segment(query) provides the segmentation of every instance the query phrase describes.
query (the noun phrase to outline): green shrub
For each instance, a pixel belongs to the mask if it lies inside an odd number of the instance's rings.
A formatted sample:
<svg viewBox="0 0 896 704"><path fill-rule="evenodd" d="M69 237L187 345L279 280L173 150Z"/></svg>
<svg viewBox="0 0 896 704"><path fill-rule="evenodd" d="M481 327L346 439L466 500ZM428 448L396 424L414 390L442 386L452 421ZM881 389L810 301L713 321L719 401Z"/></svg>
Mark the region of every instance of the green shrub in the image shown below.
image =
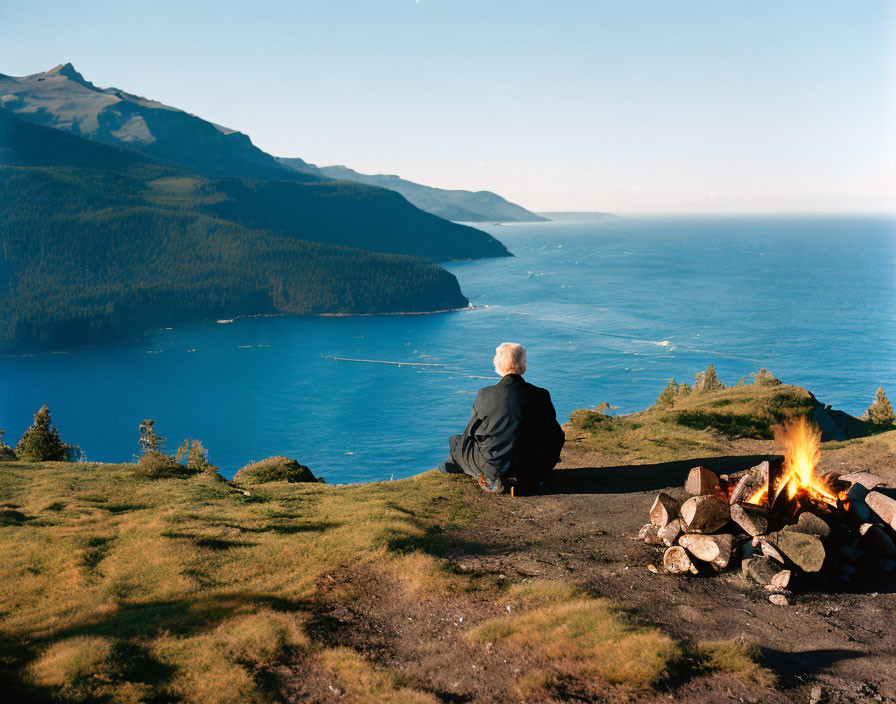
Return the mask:
<svg viewBox="0 0 896 704"><path fill-rule="evenodd" d="M16 447L15 454L19 459L30 462L53 461L65 461L69 458L66 447L61 441L58 430L52 423L48 407L44 404L35 415L33 425L26 430Z"/></svg>
<svg viewBox="0 0 896 704"><path fill-rule="evenodd" d="M727 387L719 381L714 364L710 364L706 371L695 375L695 380L694 391L707 392L712 392L721 390Z"/></svg>
<svg viewBox="0 0 896 704"><path fill-rule="evenodd" d="M575 410L571 417L571 423L575 426L583 430L595 430L599 428L604 428L612 426L614 422L614 418L598 411L588 410Z"/></svg>
<svg viewBox="0 0 896 704"><path fill-rule="evenodd" d="M878 426L888 426L896 423L896 416L892 405L885 393L882 386L877 389L875 400L862 417L862 419Z"/></svg>
<svg viewBox="0 0 896 704"><path fill-rule="evenodd" d="M811 398L804 397L791 393L777 393L768 401L768 410L772 417L777 421L782 421L798 415L807 415L815 408Z"/></svg>
<svg viewBox="0 0 896 704"><path fill-rule="evenodd" d="M292 483L305 482L314 482L319 481L313 474L309 468L292 459L281 456L275 456L258 462L250 463L238 471L234 478L234 482L252 484L271 482L288 482Z"/></svg>
<svg viewBox="0 0 896 704"><path fill-rule="evenodd" d="M14 450L2 441L6 431L0 429L0 461L14 461L16 457Z"/></svg>
<svg viewBox="0 0 896 704"><path fill-rule="evenodd" d="M137 469L138 473L150 478L184 477L190 474L189 470L179 463L173 457L157 451L148 451L142 455L137 464Z"/></svg>
<svg viewBox="0 0 896 704"><path fill-rule="evenodd" d="M730 437L740 437L766 439L773 438L772 425L776 424L774 420L763 416L750 414L719 413L700 410L692 411L679 411L672 414L671 419L679 425L699 430L714 428Z"/></svg>
<svg viewBox="0 0 896 704"><path fill-rule="evenodd" d="M175 456L175 460L180 463L185 461L186 469L191 473L206 473L214 475L218 475L218 468L210 462L208 458L209 454L207 450L199 439L185 439L183 443L178 449Z"/></svg>
<svg viewBox="0 0 896 704"><path fill-rule="evenodd" d="M654 406L660 408L673 406L677 397L679 389L673 377L660 394L655 403Z"/></svg>

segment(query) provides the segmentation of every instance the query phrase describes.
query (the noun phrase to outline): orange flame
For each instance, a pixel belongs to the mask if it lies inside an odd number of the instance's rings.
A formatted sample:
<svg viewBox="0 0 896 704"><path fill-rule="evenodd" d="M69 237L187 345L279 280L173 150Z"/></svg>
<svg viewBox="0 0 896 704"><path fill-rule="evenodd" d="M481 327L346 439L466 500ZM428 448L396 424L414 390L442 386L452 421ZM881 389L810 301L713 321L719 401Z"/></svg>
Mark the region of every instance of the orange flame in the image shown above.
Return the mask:
<svg viewBox="0 0 896 704"><path fill-rule="evenodd" d="M821 432L818 427L809 423L804 416L776 428L775 439L786 448L782 475L776 487L777 494L786 490L788 498L794 498L800 490L814 498L836 505L837 498L825 482L816 474L815 469L821 458L820 444Z"/></svg>
<svg viewBox="0 0 896 704"><path fill-rule="evenodd" d="M821 457L820 447L821 433L817 426L810 424L804 416L775 427L775 439L786 448L782 474L776 483L774 497L785 491L787 498L792 499L801 493L833 505L837 505L837 498L820 476L816 474L815 469ZM767 482L748 498L746 502L756 504L769 503Z"/></svg>
<svg viewBox="0 0 896 704"><path fill-rule="evenodd" d="M768 484L767 482L763 485L747 498L745 502L750 504L761 505L768 503Z"/></svg>

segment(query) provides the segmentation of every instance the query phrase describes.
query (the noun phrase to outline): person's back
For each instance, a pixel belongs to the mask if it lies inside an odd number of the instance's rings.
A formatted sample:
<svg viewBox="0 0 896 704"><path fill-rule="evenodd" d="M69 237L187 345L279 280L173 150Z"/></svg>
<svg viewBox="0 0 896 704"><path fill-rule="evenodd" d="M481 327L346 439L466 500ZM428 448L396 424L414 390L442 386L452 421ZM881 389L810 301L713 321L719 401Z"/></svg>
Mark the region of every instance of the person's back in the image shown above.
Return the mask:
<svg viewBox="0 0 896 704"><path fill-rule="evenodd" d="M503 491L505 484L535 484L547 477L559 459L564 440L548 391L528 383L521 377L526 370L526 352L523 346L505 342L496 349L495 370L503 377L496 385L482 388L477 395L470 421L463 434L450 437L449 441L450 459L439 468L445 472L464 472L476 478L484 489L494 492Z"/></svg>

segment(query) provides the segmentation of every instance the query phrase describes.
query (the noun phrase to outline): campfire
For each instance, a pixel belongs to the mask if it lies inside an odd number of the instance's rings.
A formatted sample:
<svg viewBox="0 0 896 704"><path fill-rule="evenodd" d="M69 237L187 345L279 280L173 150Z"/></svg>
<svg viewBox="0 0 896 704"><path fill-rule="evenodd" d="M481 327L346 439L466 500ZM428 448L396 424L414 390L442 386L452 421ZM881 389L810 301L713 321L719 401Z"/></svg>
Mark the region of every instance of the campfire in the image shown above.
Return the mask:
<svg viewBox="0 0 896 704"><path fill-rule="evenodd" d="M643 527L638 537L651 544L664 545L663 570L675 574L713 573L740 565L744 575L774 593L769 596L774 603L787 604L785 592L810 575L828 574L842 582L850 582L859 569L895 570L896 562L896 491L876 475L861 471L845 474L820 474L816 471L821 455L819 429L801 417L776 428L775 438L785 449L784 460L765 461L749 469L729 475L719 475L704 467L693 467L684 488L692 496L682 503L666 493L658 494L650 510L650 522Z"/></svg>

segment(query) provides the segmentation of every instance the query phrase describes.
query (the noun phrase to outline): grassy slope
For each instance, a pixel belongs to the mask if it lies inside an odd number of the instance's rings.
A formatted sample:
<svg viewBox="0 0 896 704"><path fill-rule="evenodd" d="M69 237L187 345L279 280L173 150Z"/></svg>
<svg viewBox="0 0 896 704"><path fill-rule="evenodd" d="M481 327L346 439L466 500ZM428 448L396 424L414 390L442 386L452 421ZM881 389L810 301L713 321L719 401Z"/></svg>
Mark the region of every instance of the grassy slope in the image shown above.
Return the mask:
<svg viewBox="0 0 896 704"><path fill-rule="evenodd" d="M707 392L695 392L669 405L662 406L658 404L637 413L614 417L590 410L578 410L573 413L567 431L568 438L579 449L611 455L627 463L666 462L688 457L708 457L732 454L733 442L741 438L763 440L772 439L774 426L787 418L797 415L811 415L815 406L814 397L804 388L792 385L763 386L757 383Z"/></svg>
<svg viewBox="0 0 896 704"><path fill-rule="evenodd" d="M326 678L355 702L437 702L425 682L406 682L402 675L350 648L328 646L314 638L314 609L331 572L371 570L397 582L399 590L419 600L440 599L448 592L493 601L513 607L512 615L469 625L467 639L502 639L557 667L526 674L511 699L528 700L558 675L592 681L595 676L633 688L662 683L683 659L750 678L764 676L742 646L710 644L696 650L647 625L640 625L609 602L562 583L510 583L453 572L442 558L451 530L475 519L468 481L431 472L403 481L344 487L274 483L241 489L202 474L188 479L147 480L135 474L134 465L6 463L0 467L0 679L21 701L43 701L54 695L66 701L267 701L273 697L269 675L279 663L301 663L302 670Z"/></svg>

